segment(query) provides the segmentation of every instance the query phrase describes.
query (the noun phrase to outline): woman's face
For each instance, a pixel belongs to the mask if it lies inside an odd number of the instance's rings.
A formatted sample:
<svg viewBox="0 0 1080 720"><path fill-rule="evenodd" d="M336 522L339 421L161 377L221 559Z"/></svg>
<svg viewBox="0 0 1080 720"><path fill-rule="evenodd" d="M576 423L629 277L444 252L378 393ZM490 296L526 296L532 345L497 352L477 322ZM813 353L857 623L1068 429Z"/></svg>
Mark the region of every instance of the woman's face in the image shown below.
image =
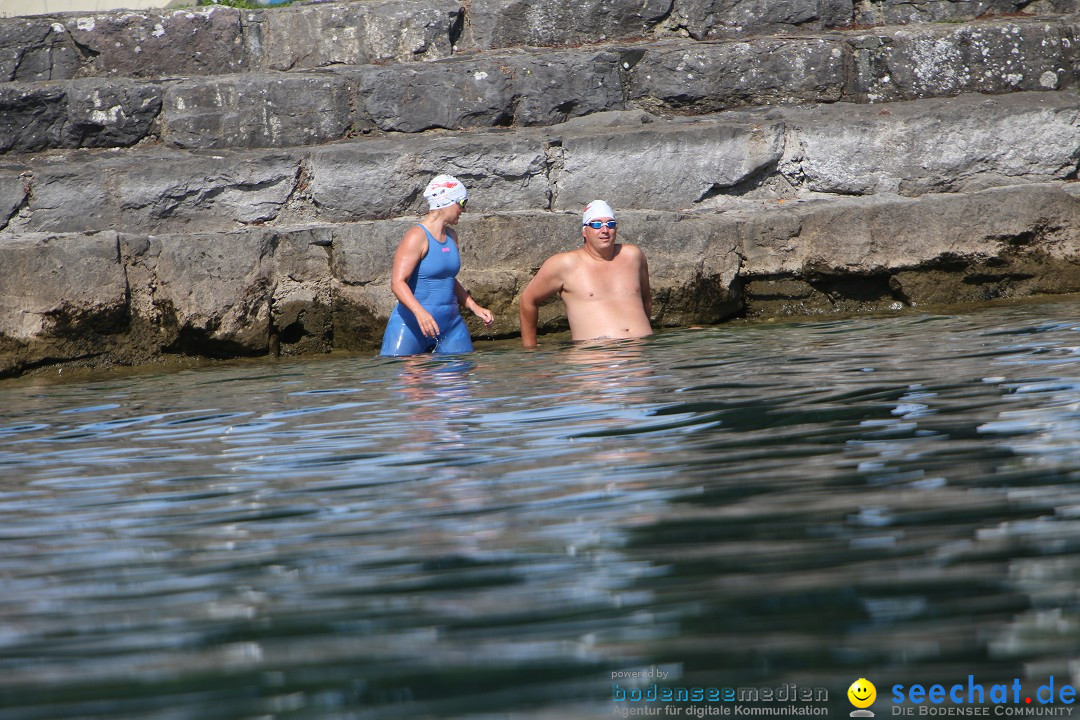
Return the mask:
<svg viewBox="0 0 1080 720"><path fill-rule="evenodd" d="M467 199L464 201L456 202L447 208L445 209L448 213L446 222L451 225L456 224L459 219L465 210Z"/></svg>

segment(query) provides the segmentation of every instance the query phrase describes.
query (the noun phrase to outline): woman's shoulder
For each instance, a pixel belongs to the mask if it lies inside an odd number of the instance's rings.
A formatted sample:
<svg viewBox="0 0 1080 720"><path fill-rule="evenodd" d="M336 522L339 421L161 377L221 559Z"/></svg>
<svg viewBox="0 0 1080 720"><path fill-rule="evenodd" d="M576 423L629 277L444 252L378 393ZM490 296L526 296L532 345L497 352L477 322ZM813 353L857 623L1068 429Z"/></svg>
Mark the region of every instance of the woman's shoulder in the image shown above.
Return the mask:
<svg viewBox="0 0 1080 720"><path fill-rule="evenodd" d="M419 224L416 224L407 229L403 236L402 241L422 242L426 243L428 239L428 234L429 234L423 226Z"/></svg>
<svg viewBox="0 0 1080 720"><path fill-rule="evenodd" d="M400 246L415 251L419 251L422 253L426 253L428 245L427 235L424 229L419 225L412 225L404 234L400 242Z"/></svg>

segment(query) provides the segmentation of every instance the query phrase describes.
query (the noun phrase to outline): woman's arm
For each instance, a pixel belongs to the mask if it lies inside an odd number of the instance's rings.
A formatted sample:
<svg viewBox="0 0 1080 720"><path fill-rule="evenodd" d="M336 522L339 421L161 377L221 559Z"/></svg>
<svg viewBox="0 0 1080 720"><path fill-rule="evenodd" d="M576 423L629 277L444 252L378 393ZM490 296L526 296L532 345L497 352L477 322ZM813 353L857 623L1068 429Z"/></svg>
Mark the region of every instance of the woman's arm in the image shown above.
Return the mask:
<svg viewBox="0 0 1080 720"><path fill-rule="evenodd" d="M465 289L459 281L455 279L455 295L459 304L465 307L482 320L485 325L490 325L493 321L493 314L487 309L478 304Z"/></svg>
<svg viewBox="0 0 1080 720"><path fill-rule="evenodd" d="M459 304L465 307L482 320L485 325L490 325L493 321L493 314L487 309L481 306L473 300L471 296L459 281L455 278L454 294ZM458 239L456 230L446 228L447 236L453 241L455 245L458 245Z"/></svg>

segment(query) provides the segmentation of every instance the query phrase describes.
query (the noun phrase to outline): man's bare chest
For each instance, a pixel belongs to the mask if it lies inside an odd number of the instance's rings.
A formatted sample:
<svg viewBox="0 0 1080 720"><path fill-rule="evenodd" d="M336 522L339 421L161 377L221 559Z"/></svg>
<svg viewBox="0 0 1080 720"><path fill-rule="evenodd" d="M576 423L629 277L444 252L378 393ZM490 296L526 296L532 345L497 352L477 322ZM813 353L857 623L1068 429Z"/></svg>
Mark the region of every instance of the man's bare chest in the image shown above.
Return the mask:
<svg viewBox="0 0 1080 720"><path fill-rule="evenodd" d="M641 291L638 273L632 263L619 259L605 263L590 260L582 263L564 280L563 293L584 299L599 299L639 295Z"/></svg>

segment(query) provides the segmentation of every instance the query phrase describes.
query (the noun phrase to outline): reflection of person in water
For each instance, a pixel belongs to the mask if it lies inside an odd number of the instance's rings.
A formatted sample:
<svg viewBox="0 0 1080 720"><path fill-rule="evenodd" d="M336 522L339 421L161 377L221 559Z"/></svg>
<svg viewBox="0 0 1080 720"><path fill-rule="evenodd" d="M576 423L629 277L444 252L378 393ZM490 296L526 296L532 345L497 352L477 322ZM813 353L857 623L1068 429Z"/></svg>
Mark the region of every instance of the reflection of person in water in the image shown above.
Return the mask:
<svg viewBox="0 0 1080 720"><path fill-rule="evenodd" d="M460 265L456 231L449 227L457 223L467 204L467 191L460 181L449 175L437 175L423 192L430 209L421 222L407 231L395 252L391 274L391 288L399 302L392 312L385 330L380 354L386 356L401 356L429 352L455 354L471 352L473 348L468 331L459 311L459 303L469 309L487 325L492 324L493 316L489 310L478 305L456 278Z"/></svg>
<svg viewBox="0 0 1080 720"><path fill-rule="evenodd" d="M572 423L563 428L563 435L582 440L591 439L601 441L579 445L576 454L580 461L621 468L619 479L605 478L603 485L610 490L644 489L649 486L635 477L634 469L657 462L657 452L646 445L610 439L632 436L657 421L650 419L651 410L662 396L657 390L656 366L646 352L647 341L640 339L596 340L575 344L558 352L550 368L557 383L565 388L564 397L580 404ZM591 487L587 474L582 479L584 487Z"/></svg>
<svg viewBox="0 0 1080 720"><path fill-rule="evenodd" d="M560 359L567 365L566 377L573 377L574 384L580 387L582 392L595 394L597 400L609 395L625 395L637 400L638 393L645 389L654 371L642 352L642 340L611 341L606 339L589 341L566 348Z"/></svg>
<svg viewBox="0 0 1080 720"><path fill-rule="evenodd" d="M471 397L469 382L469 373L476 366L471 362L447 359L442 360L422 356L407 358L401 367L401 391L405 399L404 405L412 410L411 420L416 420L419 427L433 421L437 423L472 414L476 410L469 401ZM436 431L426 435L429 439L442 432L440 428L423 428Z"/></svg>
<svg viewBox="0 0 1080 720"><path fill-rule="evenodd" d="M394 449L397 453L425 457L423 477L418 482L412 502L420 512L474 512L484 507L489 500L488 495L471 480L473 475L469 469L476 460L476 451L468 436L473 431L467 421L475 416L477 409L470 382L470 374L475 366L471 361L455 360L419 356L405 359L400 368L400 407L404 413L401 424L401 443ZM413 538L415 543L429 541L442 547L455 546L462 552L465 548L460 538L447 538L437 528L426 526Z"/></svg>

